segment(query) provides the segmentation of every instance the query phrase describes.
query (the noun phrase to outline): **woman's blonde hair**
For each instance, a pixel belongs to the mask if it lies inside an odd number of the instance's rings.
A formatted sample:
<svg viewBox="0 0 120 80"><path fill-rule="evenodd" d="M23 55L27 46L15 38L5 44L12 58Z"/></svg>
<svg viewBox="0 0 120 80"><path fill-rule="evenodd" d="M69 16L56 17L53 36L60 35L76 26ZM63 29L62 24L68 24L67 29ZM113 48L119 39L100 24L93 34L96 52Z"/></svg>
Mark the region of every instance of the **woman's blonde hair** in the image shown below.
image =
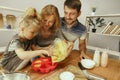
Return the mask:
<svg viewBox="0 0 120 80"><path fill-rule="evenodd" d="M28 8L27 8L23 16L22 15L22 20L20 21L20 25L25 25L25 27L29 27L29 25L33 25L32 24L39 27L37 28L40 28L40 17L35 8L30 7Z"/></svg>
<svg viewBox="0 0 120 80"><path fill-rule="evenodd" d="M54 34L55 33L58 31L58 27L59 28L61 23L60 22L60 17L57 7L51 4L50 4L48 5L47 5L42 9L40 14L41 18L42 19L43 19L47 16L52 15L54 15L55 19L55 23L54 24L51 28L51 30Z"/></svg>

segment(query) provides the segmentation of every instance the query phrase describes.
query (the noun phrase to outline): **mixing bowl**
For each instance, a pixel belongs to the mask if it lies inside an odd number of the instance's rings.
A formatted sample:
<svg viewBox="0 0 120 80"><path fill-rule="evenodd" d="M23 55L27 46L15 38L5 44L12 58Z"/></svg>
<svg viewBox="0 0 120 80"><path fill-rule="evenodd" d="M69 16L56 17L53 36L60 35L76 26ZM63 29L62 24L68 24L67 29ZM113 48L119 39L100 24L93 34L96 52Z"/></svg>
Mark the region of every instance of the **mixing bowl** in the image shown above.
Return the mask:
<svg viewBox="0 0 120 80"><path fill-rule="evenodd" d="M0 80L30 80L30 77L25 73L6 73L8 74L0 75Z"/></svg>

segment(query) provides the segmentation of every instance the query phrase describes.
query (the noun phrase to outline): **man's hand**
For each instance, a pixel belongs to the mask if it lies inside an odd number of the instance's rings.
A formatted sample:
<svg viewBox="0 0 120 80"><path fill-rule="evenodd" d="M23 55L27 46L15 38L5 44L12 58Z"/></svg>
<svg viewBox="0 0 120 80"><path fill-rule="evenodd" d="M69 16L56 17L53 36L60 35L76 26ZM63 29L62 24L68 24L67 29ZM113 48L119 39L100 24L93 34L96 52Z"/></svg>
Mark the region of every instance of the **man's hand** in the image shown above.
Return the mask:
<svg viewBox="0 0 120 80"><path fill-rule="evenodd" d="M80 55L80 59L91 59L85 52L81 51Z"/></svg>

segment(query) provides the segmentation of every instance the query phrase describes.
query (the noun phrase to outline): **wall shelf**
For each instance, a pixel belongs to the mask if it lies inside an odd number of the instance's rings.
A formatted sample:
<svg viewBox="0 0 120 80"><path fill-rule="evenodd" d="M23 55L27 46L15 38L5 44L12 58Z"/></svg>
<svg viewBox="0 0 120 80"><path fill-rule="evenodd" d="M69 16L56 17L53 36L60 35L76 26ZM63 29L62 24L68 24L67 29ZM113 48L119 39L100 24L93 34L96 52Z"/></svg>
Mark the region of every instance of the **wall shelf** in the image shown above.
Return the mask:
<svg viewBox="0 0 120 80"><path fill-rule="evenodd" d="M87 32L89 34L93 34L100 35L109 36L113 36L120 37L120 35L110 34L105 34L99 33Z"/></svg>
<svg viewBox="0 0 120 80"><path fill-rule="evenodd" d="M105 37L109 38L108 37L111 39L110 37L114 37L113 40L115 39L119 39L116 41L118 41L117 45L119 45L118 48L119 47L120 49L120 44L119 44L120 40L120 21L119 23L120 18L120 14L109 14L105 15L100 15L86 16L86 20L85 25L87 26L88 32L87 47L87 49L94 50L96 50L96 48L102 52L105 48L99 47L99 43L98 45L97 43L98 46L90 45L88 44L89 40L90 38L91 40L91 37L95 38L92 36L98 36L96 37L102 36L102 38ZM120 53L119 51L115 51L110 49L109 52L109 54L116 56L118 56L120 60ZM103 25L100 27L98 27L97 23L101 23L99 22L101 18L101 21L103 18L104 25ZM94 27L94 25L97 30L96 32L92 32L92 28ZM95 42L99 42L103 40L101 38L100 38ZM109 43L109 42L106 44L111 44L111 45L115 43L116 42ZM92 21L92 26L90 23L90 18ZM93 43L95 43L94 40L93 38ZM114 30L115 30L116 28L116 31L111 31ZM106 46L107 49L109 46ZM110 22L112 23L114 24L110 24ZM103 44L107 42L106 40L106 42L102 41L105 42ZM117 28L114 27L117 26ZM96 21L99 20L98 22ZM117 31L117 35L116 33Z"/></svg>

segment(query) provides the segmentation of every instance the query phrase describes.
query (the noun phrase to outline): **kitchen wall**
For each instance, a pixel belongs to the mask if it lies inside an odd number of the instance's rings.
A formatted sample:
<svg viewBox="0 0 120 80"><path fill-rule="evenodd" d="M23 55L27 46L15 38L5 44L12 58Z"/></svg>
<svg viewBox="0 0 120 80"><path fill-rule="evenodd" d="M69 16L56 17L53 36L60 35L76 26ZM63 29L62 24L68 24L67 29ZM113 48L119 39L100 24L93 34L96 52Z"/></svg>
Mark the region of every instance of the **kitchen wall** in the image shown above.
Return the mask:
<svg viewBox="0 0 120 80"><path fill-rule="evenodd" d="M116 14L120 13L120 9L119 9L120 7L119 2L120 4L120 0L81 0L82 4L82 10L81 10L82 12L80 17L78 18L80 22L83 22L81 23L85 24L85 18L87 15L91 15L91 11L92 13L91 9L92 7L96 7L96 9L97 9L95 14L97 15L108 14ZM27 7L35 7L39 12L45 5L49 4L53 4L56 5L59 10L60 16L62 17L64 12L63 9L63 4L65 0L0 0L0 6L3 6L13 8L19 9L24 11ZM22 12L17 12L1 9L0 8L0 13L3 13L5 17L6 14L13 14L17 16L18 18L24 13ZM119 49L118 44L116 43L117 44L112 47L114 51L115 50L118 51ZM78 49L77 44L79 42L76 42L76 44L74 48L77 49ZM4 39L4 36L0 36L0 39ZM98 43L96 41L96 45L97 44L101 43L100 44L103 42L101 41ZM106 42L107 41L109 43L107 40L108 39L103 40ZM113 41L111 42L114 42L114 39L112 39ZM2 47L4 45L3 43ZM7 34L2 34L5 35ZM93 36L96 37L98 36ZM104 43L103 46L105 45ZM6 38L5 40L7 40ZM94 44L93 42L92 44ZM1 43L0 45L1 47Z"/></svg>
<svg viewBox="0 0 120 80"><path fill-rule="evenodd" d="M119 9L120 7L119 2L120 4L120 0L81 0L82 4L82 13L80 17L79 16L79 20L83 23L85 22L85 19L86 15L91 15L91 9L92 7L96 7L97 9L95 14L97 15L100 14L116 14L120 13L120 9ZM19 9L24 10L28 7L35 7L39 12L45 5L49 4L53 4L57 6L59 10L60 15L63 16L63 11L64 13L63 8L63 4L65 0L34 0L36 1L32 0L7 0L9 1L5 0L0 0L0 6L4 6L8 7L15 8ZM5 15L8 13L4 13ZM1 13L1 8L0 11ZM14 11L13 14L15 13ZM12 13L11 11L10 13Z"/></svg>

